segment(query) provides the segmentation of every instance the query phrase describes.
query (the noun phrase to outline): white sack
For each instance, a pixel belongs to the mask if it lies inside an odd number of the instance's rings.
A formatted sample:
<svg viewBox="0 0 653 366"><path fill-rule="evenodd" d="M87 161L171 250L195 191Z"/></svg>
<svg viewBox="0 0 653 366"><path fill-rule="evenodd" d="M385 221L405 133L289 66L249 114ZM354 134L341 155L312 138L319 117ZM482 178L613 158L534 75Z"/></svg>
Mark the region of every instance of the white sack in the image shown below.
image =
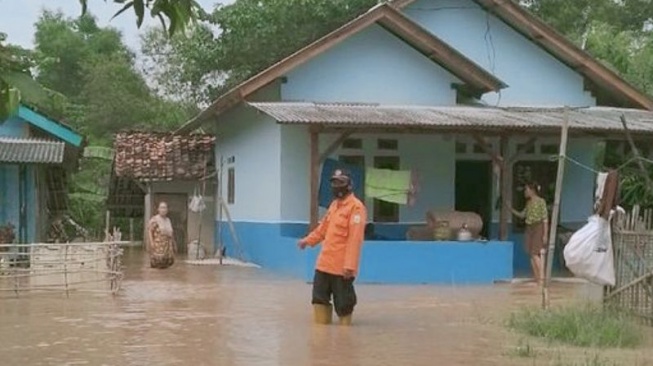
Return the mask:
<svg viewBox="0 0 653 366"><path fill-rule="evenodd" d="M584 278L591 282L601 285L615 286L615 279L614 262L611 235L610 222L596 215L589 218L588 223L579 230L573 234L568 243L564 249L564 257L566 265L573 274L578 277Z"/></svg>
<svg viewBox="0 0 653 366"><path fill-rule="evenodd" d="M197 213L203 211L206 207L206 205L202 196L197 193L195 193L191 199L189 204L188 207L192 212L196 212Z"/></svg>

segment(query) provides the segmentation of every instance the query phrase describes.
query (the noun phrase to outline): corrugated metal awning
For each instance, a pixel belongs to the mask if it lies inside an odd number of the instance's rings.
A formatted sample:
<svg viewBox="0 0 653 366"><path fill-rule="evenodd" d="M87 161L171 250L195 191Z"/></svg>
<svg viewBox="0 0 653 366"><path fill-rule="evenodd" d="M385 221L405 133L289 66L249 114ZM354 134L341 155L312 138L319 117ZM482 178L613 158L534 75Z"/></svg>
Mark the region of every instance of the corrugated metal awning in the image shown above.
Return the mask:
<svg viewBox="0 0 653 366"><path fill-rule="evenodd" d="M464 106L442 107L373 105L369 104L330 104L283 102L253 102L248 104L272 117L280 123L289 124L315 124L342 127L400 127L429 129L491 130L559 130L564 123L564 111L560 108L497 108ZM571 130L597 132L616 132L623 131L623 126L620 120L622 114L626 116L629 128L633 133L646 134L653 134L653 112L630 109L591 107L589 108L569 109L569 126Z"/></svg>
<svg viewBox="0 0 653 366"><path fill-rule="evenodd" d="M35 139L25 138L0 137L0 163L23 164L61 164L64 159L65 143L61 142Z"/></svg>

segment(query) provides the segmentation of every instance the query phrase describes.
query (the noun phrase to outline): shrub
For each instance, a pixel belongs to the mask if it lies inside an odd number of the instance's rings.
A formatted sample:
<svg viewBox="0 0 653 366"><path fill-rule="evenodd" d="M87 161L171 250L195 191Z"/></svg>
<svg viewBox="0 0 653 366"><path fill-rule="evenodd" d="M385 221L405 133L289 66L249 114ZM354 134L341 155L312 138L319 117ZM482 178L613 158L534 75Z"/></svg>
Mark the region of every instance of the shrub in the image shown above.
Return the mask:
<svg viewBox="0 0 653 366"><path fill-rule="evenodd" d="M509 321L509 327L529 335L581 347L604 347L627 348L639 346L643 339L642 329L625 314L616 310L610 310L591 305L552 309L547 311L531 309L526 309L512 315Z"/></svg>

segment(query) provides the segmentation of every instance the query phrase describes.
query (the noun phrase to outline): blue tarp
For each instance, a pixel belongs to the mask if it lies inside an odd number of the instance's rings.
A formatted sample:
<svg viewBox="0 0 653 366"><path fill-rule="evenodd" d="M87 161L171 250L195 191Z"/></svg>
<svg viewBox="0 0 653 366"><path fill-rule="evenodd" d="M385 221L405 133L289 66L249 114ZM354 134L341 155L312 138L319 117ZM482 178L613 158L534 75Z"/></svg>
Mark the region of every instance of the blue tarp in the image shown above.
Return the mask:
<svg viewBox="0 0 653 366"><path fill-rule="evenodd" d="M318 198L319 206L327 208L330 204L332 200L332 195L329 181L335 170L340 169L347 171L352 179L354 192L357 197L362 200L364 197L364 169L360 167L345 164L333 159L326 159L323 165L320 182L319 194Z"/></svg>

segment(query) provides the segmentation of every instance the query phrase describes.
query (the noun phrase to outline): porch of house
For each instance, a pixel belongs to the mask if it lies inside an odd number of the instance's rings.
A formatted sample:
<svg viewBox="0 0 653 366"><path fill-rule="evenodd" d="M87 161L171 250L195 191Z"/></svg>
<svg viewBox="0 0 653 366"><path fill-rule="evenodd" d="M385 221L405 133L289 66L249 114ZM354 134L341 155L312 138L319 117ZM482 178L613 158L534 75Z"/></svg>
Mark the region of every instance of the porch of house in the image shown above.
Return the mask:
<svg viewBox="0 0 653 366"><path fill-rule="evenodd" d="M223 231L218 239L223 241L229 250L242 250L248 259L266 268L311 280L318 249L300 252L296 248L297 240L316 224L320 213L318 199L321 165L327 158L342 154L341 148L346 139L362 136L402 136L406 139L439 136L435 143L450 147L451 152L436 157L452 168L443 172L425 170L421 163L422 173L451 183L443 194L456 197L448 200L449 205L428 208L478 212L486 222L485 236L490 239L469 242L447 241L417 241L405 239L408 227L425 223L414 216L394 222L374 222L375 232L385 240L366 240L363 252L359 281L371 283L401 283L480 284L509 279L529 272L529 261L522 248L523 226L511 221L510 202L520 208L520 187L526 180L535 179L547 189L554 190L560 130L564 119L568 119L571 133L570 150L577 152L574 161L593 167L595 157L593 148L600 138L624 136L618 116L627 113L634 134L653 134L653 127L640 123L642 117L636 111L611 109L592 109L565 111L561 109L516 110L464 107L440 108L325 105L320 103L249 103L255 108L273 118L284 127L301 128L308 133L305 176L309 176L310 203L303 202L308 223L235 223L241 248L237 248L230 232ZM591 213L595 174L576 165L567 166L559 231L578 228ZM475 159L460 158L461 141L472 141L465 148L474 150ZM435 158L425 151L413 161L431 161ZM554 257L554 269L564 269L557 250ZM480 197L486 197L483 205L475 207L468 205ZM460 178L469 180L466 188ZM425 194L426 187L422 187L419 194ZM282 205L297 204L283 201ZM405 156L399 152L402 163Z"/></svg>
<svg viewBox="0 0 653 366"><path fill-rule="evenodd" d="M152 216L156 214L159 203L166 202L173 227L178 253L187 253L188 244L197 240L201 242L210 256L214 247L214 233L215 203L213 199L215 188L211 178L215 175L213 151L215 137L203 134L181 135L165 133L125 132L117 135L114 144L114 156L107 203L107 228L120 227L124 239L128 230L123 219L128 219L133 223L128 226L137 233L133 237L145 240L147 224ZM196 194L202 195L206 208L200 212L193 212L188 207L190 199Z"/></svg>

